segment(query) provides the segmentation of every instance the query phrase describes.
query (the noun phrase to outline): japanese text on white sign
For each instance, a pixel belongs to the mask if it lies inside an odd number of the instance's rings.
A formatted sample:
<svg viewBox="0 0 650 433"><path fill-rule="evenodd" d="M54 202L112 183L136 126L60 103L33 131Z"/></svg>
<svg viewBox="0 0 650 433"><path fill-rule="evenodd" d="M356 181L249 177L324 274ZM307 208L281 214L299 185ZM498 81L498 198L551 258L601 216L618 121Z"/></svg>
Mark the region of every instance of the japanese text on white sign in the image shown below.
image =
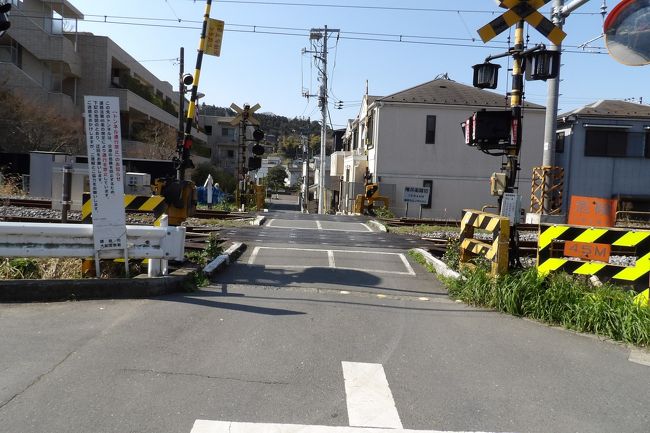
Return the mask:
<svg viewBox="0 0 650 433"><path fill-rule="evenodd" d="M418 203L426 206L429 202L430 187L410 187L406 186L404 192L404 202L411 203Z"/></svg>
<svg viewBox="0 0 650 433"><path fill-rule="evenodd" d="M123 177L119 101L116 97L85 96L85 121L92 206L94 241L96 251L111 249L126 249L126 240Z"/></svg>

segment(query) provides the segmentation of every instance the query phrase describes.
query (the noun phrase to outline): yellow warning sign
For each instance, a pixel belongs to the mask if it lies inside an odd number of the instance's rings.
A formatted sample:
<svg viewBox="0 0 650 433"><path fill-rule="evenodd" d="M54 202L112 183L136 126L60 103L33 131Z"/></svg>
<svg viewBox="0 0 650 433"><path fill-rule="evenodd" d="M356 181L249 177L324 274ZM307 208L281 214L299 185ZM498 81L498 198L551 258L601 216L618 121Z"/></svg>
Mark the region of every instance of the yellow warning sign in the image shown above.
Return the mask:
<svg viewBox="0 0 650 433"><path fill-rule="evenodd" d="M646 290L642 292L634 298L634 302L638 305L643 307L647 307L650 306L649 302L650 296L650 289L646 289Z"/></svg>
<svg viewBox="0 0 650 433"><path fill-rule="evenodd" d="M220 56L224 29L225 25L224 21L213 19L209 19L207 28L205 46L205 54L216 56Z"/></svg>

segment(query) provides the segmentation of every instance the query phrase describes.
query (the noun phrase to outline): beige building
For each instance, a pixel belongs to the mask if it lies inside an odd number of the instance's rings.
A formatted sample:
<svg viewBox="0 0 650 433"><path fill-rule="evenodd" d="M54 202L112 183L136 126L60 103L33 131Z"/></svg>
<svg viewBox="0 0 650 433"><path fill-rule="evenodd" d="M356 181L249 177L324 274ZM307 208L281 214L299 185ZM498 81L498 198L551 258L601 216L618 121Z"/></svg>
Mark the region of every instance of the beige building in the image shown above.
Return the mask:
<svg viewBox="0 0 650 433"><path fill-rule="evenodd" d="M379 193L390 198L392 211L399 217L406 215L405 187L430 187L430 205L422 206L422 217L459 219L463 208L480 208L485 205L495 205L497 200L489 194L489 179L492 173L500 171L502 158L486 155L477 149L465 145L461 125L472 113L483 109L492 110L507 109L507 101L504 95L478 89L447 79L434 80L384 97L365 96L358 117L349 122L345 137L346 150L331 154L333 185L340 185L340 211L352 211L355 196L364 192L363 176L367 167L379 185ZM523 142L517 186L523 199L522 208L529 209L532 167L540 165L543 149L544 107L526 102L523 123ZM414 217L420 214L420 207L412 204L408 215Z"/></svg>
<svg viewBox="0 0 650 433"><path fill-rule="evenodd" d="M82 113L84 95L111 96L120 98L121 124L125 156L140 156L143 144L133 139L139 129L150 119L175 129L179 127L179 94L173 90L172 84L160 80L108 37L77 32L76 20L83 19L83 14L66 0L11 0L13 6L10 19L12 26L0 40L0 79L30 100L54 109L58 113L70 116L78 116ZM193 133L197 146L207 143L207 135L194 129Z"/></svg>
<svg viewBox="0 0 650 433"><path fill-rule="evenodd" d="M235 117L230 117L207 115L199 115L199 124L206 134L208 146L211 150L211 162L217 167L233 175L236 174L238 163L239 139L239 128L230 123Z"/></svg>

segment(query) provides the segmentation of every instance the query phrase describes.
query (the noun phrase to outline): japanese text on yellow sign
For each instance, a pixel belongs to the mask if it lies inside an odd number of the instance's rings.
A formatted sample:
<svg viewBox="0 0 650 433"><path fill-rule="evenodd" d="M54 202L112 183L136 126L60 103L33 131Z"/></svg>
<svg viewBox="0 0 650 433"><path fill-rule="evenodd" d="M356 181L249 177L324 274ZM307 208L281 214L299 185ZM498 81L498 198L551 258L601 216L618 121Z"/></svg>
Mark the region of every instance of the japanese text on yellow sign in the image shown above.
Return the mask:
<svg viewBox="0 0 650 433"><path fill-rule="evenodd" d="M224 29L225 24L224 21L213 19L209 19L207 30L206 39L205 54L216 56L220 56L222 42Z"/></svg>

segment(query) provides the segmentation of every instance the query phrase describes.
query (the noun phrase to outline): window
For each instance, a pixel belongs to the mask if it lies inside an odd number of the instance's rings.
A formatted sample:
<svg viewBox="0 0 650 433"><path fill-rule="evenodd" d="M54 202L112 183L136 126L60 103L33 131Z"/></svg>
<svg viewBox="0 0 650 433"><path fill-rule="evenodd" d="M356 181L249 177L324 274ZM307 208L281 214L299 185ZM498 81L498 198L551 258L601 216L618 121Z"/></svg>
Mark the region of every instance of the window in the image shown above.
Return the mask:
<svg viewBox="0 0 650 433"><path fill-rule="evenodd" d="M234 158L234 150L228 150L227 153L228 158Z"/></svg>
<svg viewBox="0 0 650 433"><path fill-rule="evenodd" d="M650 131L646 131L645 136L645 142L644 157L650 159Z"/></svg>
<svg viewBox="0 0 650 433"><path fill-rule="evenodd" d="M206 135L212 135L212 125L204 125L204 128Z"/></svg>
<svg viewBox="0 0 650 433"><path fill-rule="evenodd" d="M435 144L436 121L436 116L432 115L427 115L426 122L426 138L425 143L428 144Z"/></svg>
<svg viewBox="0 0 650 433"><path fill-rule="evenodd" d="M565 133L563 132L558 132L556 135L556 139L555 152L558 153L564 153L565 143Z"/></svg>
<svg viewBox="0 0 650 433"><path fill-rule="evenodd" d="M367 119L366 132L366 147L371 150L374 146L373 141L373 119L371 115L369 115Z"/></svg>
<svg viewBox="0 0 650 433"><path fill-rule="evenodd" d="M0 63L5 62L14 64L18 67L22 69L22 46L14 40L10 38L7 38L7 43L0 44Z"/></svg>
<svg viewBox="0 0 650 433"><path fill-rule="evenodd" d="M624 157L627 153L628 135L626 131L601 129L587 129L586 133L585 147L584 156L616 157Z"/></svg>
<svg viewBox="0 0 650 433"><path fill-rule="evenodd" d="M225 137L229 136L230 134L230 128L222 128L221 133L222 136Z"/></svg>

